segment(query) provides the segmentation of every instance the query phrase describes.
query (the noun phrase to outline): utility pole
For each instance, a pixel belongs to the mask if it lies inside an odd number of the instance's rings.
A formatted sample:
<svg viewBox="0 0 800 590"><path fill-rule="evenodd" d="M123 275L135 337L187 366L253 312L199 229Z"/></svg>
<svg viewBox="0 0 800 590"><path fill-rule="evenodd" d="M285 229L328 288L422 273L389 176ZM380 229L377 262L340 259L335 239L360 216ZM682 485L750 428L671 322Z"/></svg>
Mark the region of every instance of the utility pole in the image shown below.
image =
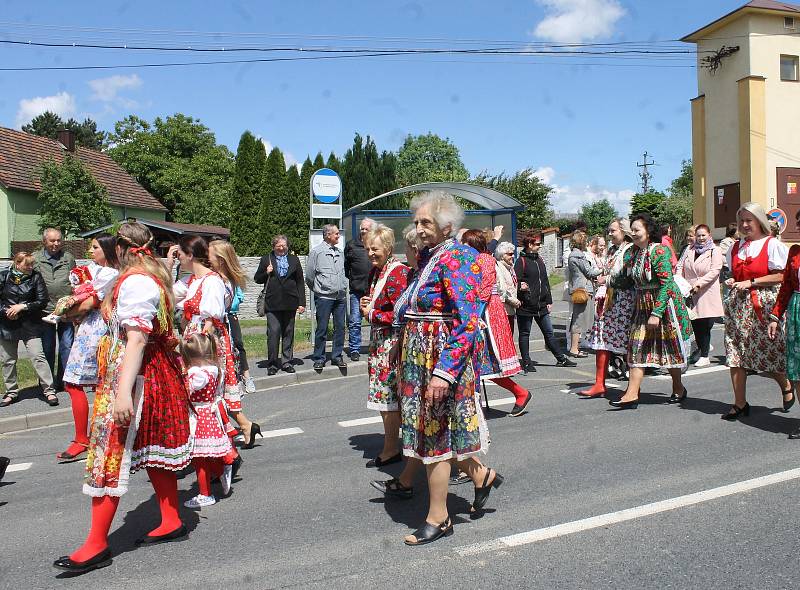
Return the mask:
<svg viewBox="0 0 800 590"><path fill-rule="evenodd" d="M652 179L652 175L647 168L650 166L656 165L655 161L648 162L648 157L651 155L645 151L643 155L643 163L637 163L637 167L641 168L639 175L641 182L641 193L644 194L648 193L650 189L650 180Z"/></svg>

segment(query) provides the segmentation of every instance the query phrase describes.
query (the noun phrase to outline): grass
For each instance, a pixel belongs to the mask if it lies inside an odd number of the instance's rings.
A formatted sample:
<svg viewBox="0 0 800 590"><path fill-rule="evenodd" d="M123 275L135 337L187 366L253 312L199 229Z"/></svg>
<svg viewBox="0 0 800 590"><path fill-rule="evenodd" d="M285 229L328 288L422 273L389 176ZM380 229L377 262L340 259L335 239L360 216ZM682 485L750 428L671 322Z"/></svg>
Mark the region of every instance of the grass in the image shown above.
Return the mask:
<svg viewBox="0 0 800 590"><path fill-rule="evenodd" d="M262 332L255 334L243 334L243 341L248 359L261 359L266 357L266 321L263 319L256 320L240 320L241 328L263 328ZM312 346L311 341L311 319L297 318L295 322L294 339L294 351L301 351L310 350Z"/></svg>
<svg viewBox="0 0 800 590"><path fill-rule="evenodd" d="M34 370L32 363L29 359L20 359L17 361L18 381L19 389L21 390L38 385L38 378ZM4 383L0 383L0 392L5 393L6 389Z"/></svg>
<svg viewBox="0 0 800 590"><path fill-rule="evenodd" d="M549 282L551 287L553 287L563 283L565 281L565 277L558 273L554 273L549 275Z"/></svg>

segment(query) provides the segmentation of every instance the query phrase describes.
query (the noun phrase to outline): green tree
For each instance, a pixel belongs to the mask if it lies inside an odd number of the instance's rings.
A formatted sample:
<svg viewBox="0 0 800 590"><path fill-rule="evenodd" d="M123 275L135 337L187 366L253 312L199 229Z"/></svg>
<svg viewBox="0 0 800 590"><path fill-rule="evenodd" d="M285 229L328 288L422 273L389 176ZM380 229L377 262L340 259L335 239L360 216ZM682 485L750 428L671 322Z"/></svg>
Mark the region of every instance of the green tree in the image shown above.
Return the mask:
<svg viewBox="0 0 800 590"><path fill-rule="evenodd" d="M82 123L71 118L64 122L60 116L49 111L45 112L35 117L28 123L22 126L22 131L56 140L60 131L66 128L76 133L76 145L99 151L103 148L107 133L98 130L96 122L87 117Z"/></svg>
<svg viewBox="0 0 800 590"><path fill-rule="evenodd" d="M307 253L308 243L309 219L308 207L309 197L309 186L304 184L296 166L290 166L286 173L285 184L285 191L287 203L286 211L284 215L284 227L283 231L289 238L290 243L295 252Z"/></svg>
<svg viewBox="0 0 800 590"><path fill-rule="evenodd" d="M76 157L67 154L60 165L52 160L45 162L39 172L41 188L38 198L40 203L38 224L40 230L50 227L61 228L65 238L76 237L80 234L111 222L114 217L109 203L106 188L98 182Z"/></svg>
<svg viewBox="0 0 800 590"><path fill-rule="evenodd" d="M342 163L335 154L334 152L331 152L328 158L326 163L326 167L338 173L336 174L341 174L342 167Z"/></svg>
<svg viewBox="0 0 800 590"><path fill-rule="evenodd" d="M680 175L671 182L667 195L661 204L657 215L662 224L667 224L673 227L674 235L682 235L685 229L693 223L693 168L691 160L683 160Z"/></svg>
<svg viewBox="0 0 800 590"><path fill-rule="evenodd" d="M631 215L636 215L642 213L646 213L652 217L658 218L662 205L666 198L666 196L663 192L655 190L651 190L646 193L638 193L633 196L631 200Z"/></svg>
<svg viewBox="0 0 800 590"><path fill-rule="evenodd" d="M399 150L397 158L397 175L401 185L406 186L426 182L457 182L464 181L469 178L469 174L461 160L458 148L448 139L443 139L433 133L429 133L424 135L408 136Z"/></svg>
<svg viewBox="0 0 800 590"><path fill-rule="evenodd" d="M249 131L245 131L241 136L235 159L235 170L231 196L232 206L237 213L230 218L231 241L240 256L251 256L263 254L261 247L263 240L260 224L262 186L264 178L266 159L264 144Z"/></svg>
<svg viewBox="0 0 800 590"><path fill-rule="evenodd" d="M542 228L552 225L553 215L550 202L551 187L545 184L536 176L532 168L526 168L511 176L502 173L491 177L485 171L472 180L473 183L495 189L508 195L520 202L525 208L517 214L517 226L522 229L537 228Z"/></svg>
<svg viewBox="0 0 800 590"><path fill-rule="evenodd" d="M298 215L302 222L303 232L299 232L291 246L296 253L300 254L308 252L308 226L310 214L309 207L310 184L312 176L316 169L315 165L308 156L301 167L298 185L298 190L296 202L298 203Z"/></svg>
<svg viewBox="0 0 800 590"><path fill-rule="evenodd" d="M587 225L589 235L605 235L607 231L608 226L613 219L619 216L618 213L607 198L603 198L583 205L580 211L580 219L584 221Z"/></svg>
<svg viewBox="0 0 800 590"><path fill-rule="evenodd" d="M228 226L230 222L230 198L235 168L234 156L227 147L217 144L214 134L199 121L182 114L176 114L165 119L158 117L151 123L132 115L116 123L114 130L109 136L110 147L107 153L168 208L168 219L198 223L220 224Z"/></svg>
<svg viewBox="0 0 800 590"><path fill-rule="evenodd" d="M270 248L272 235L288 233L289 225L287 221L292 203L287 190L287 179L285 161L282 151L278 147L274 147L267 156L263 176L263 180L260 198L261 207L260 212L260 225L262 233L261 248L266 251Z"/></svg>

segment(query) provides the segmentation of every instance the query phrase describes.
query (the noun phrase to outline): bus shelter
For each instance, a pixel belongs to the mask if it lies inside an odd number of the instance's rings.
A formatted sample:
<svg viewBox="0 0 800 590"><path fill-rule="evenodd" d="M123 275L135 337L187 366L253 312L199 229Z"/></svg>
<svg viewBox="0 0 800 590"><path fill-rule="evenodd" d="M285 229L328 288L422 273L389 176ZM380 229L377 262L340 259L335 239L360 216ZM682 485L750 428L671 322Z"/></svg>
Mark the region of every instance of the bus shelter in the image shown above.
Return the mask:
<svg viewBox="0 0 800 590"><path fill-rule="evenodd" d="M406 209L373 209L368 206L373 203L378 204L387 197L430 191L442 191L453 195L476 206L476 209L465 208L464 227L472 229L490 229L500 225L504 226L502 240L516 244L517 212L525 208L520 202L501 192L490 188L468 183L450 182L432 182L413 185L390 191L367 200L345 211L342 217L342 226L350 236L357 236L360 222L366 217L393 228L396 238L395 253L401 256L405 251L403 240L403 229L412 222L410 211Z"/></svg>

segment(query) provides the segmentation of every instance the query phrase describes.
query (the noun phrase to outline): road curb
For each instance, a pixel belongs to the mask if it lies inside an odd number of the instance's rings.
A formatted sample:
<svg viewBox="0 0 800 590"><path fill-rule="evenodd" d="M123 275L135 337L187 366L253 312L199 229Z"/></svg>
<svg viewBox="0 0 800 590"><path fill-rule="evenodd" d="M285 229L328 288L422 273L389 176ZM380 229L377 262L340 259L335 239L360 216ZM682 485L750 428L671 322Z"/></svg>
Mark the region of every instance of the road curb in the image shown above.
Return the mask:
<svg viewBox="0 0 800 590"><path fill-rule="evenodd" d="M273 376L267 376L254 379L257 389L255 393L259 393L301 384L322 381L334 378L367 375L367 363L363 361L348 364L344 369L329 365L318 372L312 369L302 370L292 374L282 372ZM43 427L70 424L73 418L71 408L26 414L4 418L0 418L0 434L9 434Z"/></svg>

